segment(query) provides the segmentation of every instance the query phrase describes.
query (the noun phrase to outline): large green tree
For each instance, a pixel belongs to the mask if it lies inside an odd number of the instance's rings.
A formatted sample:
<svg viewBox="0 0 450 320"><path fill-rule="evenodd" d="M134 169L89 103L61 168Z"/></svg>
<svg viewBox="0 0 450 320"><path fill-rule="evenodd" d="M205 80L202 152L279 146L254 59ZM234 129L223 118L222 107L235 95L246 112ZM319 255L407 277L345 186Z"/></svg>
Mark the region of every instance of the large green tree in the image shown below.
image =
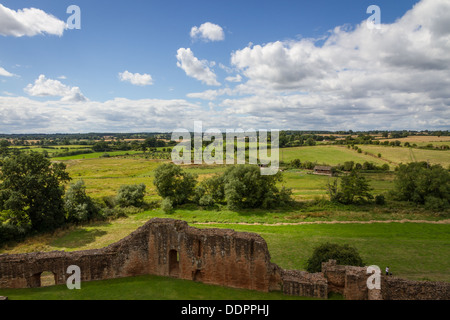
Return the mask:
<svg viewBox="0 0 450 320"><path fill-rule="evenodd" d="M280 172L274 175L262 175L259 167L252 165L237 165L229 168L224 174L222 178L225 199L229 208L233 210L249 208L270 208L283 205L290 201L291 190L283 187L279 190L277 183L282 181L282 176Z"/></svg>
<svg viewBox="0 0 450 320"><path fill-rule="evenodd" d="M424 204L431 209L442 209L450 207L450 172L442 167L441 165L430 165L425 162L414 162L407 164L400 164L397 169L395 183L394 195L398 200L409 201L419 204Z"/></svg>
<svg viewBox="0 0 450 320"><path fill-rule="evenodd" d="M37 153L23 153L10 156L4 159L0 175L0 211L8 211L11 216L16 218L17 223L26 223L30 225L33 230L41 231L53 229L63 224L65 220L64 203L63 199L64 193L64 184L70 180L69 174L65 171L66 167L64 163L52 163L42 155Z"/></svg>
<svg viewBox="0 0 450 320"><path fill-rule="evenodd" d="M154 184L156 187L158 193L163 199L168 198L172 201L173 205L179 205L187 202L193 194L194 189L197 183L196 176L189 173L184 172L182 168L172 163L166 163L168 164L163 164L156 168L154 172Z"/></svg>
<svg viewBox="0 0 450 320"><path fill-rule="evenodd" d="M369 182L365 177L360 174L358 170L352 170L349 174L342 177L339 186L337 179L327 185L328 192L331 200L345 204L351 204L361 202L365 202L374 198L371 192L372 188L370 187Z"/></svg>

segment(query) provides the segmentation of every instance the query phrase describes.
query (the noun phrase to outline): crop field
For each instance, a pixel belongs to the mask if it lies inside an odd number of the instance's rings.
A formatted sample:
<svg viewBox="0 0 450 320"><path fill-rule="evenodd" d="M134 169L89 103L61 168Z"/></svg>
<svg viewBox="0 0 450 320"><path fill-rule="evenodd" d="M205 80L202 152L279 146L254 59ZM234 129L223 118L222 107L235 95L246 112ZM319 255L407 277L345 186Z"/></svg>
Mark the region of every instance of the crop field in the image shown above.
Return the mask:
<svg viewBox="0 0 450 320"><path fill-rule="evenodd" d="M386 141L390 141L389 142L397 140L401 142L403 144L407 142L411 144L415 144L418 146L426 146L430 144L433 144L434 146L449 145L450 145L450 137L448 136L443 136L439 137L435 136L410 136L410 137L394 139L381 139L379 140L383 142Z"/></svg>
<svg viewBox="0 0 450 320"><path fill-rule="evenodd" d="M450 164L450 151L446 150L432 150L412 148L400 147L383 146L365 145L360 146L363 152L366 151L375 154L381 153L383 159L388 159L391 163L396 164L414 162L427 161L431 164L440 164L446 169Z"/></svg>
<svg viewBox="0 0 450 320"><path fill-rule="evenodd" d="M359 154L356 151L343 146L337 146L329 145L323 146L319 145L319 146L287 148L280 149L280 161L289 162L295 159L299 159L304 162L305 161L316 162L319 164L335 165L342 164L347 161L353 161L356 163L372 162L378 165L382 165L387 162L377 158L363 153Z"/></svg>

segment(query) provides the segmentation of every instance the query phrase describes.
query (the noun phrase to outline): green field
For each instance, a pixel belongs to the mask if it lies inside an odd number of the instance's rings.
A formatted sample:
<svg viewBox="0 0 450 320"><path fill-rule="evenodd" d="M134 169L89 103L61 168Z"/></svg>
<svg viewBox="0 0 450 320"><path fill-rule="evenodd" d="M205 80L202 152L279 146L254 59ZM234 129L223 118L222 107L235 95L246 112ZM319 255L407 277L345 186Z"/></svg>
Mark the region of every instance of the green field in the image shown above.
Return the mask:
<svg viewBox="0 0 450 320"><path fill-rule="evenodd" d="M440 164L446 169L450 164L450 151L434 150L401 147L383 146L365 145L359 146L363 151L367 151L371 153L376 154L380 153L383 159L386 159L390 161L394 164L406 163L419 161L427 161L431 164Z"/></svg>
<svg viewBox="0 0 450 320"><path fill-rule="evenodd" d="M350 244L357 247L366 263L378 265L382 268L389 265L395 276L416 280L450 281L450 229L448 224L430 223L450 218L448 213L431 212L411 204L391 202L384 206L368 205L345 205L335 204L327 201L326 185L331 177L314 175L309 170L287 169L283 171L284 181L279 184L291 188L297 202L295 206L270 210L259 209L232 211L221 205L211 208L202 208L195 205L183 205L170 214L165 214L159 207L160 198L153 184L153 172L164 160L152 160L119 151L116 157L100 158L103 153L83 155L56 160L64 162L73 182L83 178L89 195L98 200L106 196L115 196L121 185L143 183L147 186L145 200L154 205L145 211L141 210L124 218L63 228L52 233L33 236L21 243L9 244L0 249L0 253L48 252L56 250L72 251L102 248L125 237L152 218L159 217L185 220L192 225L203 228L208 227L227 228L260 234L267 242L273 261L285 269L304 269L306 260L311 254L314 246L326 241ZM208 297L235 299L284 299L288 297L266 295L260 296L224 288L206 287L202 284L155 277L132 278L86 283L81 293L71 293L66 289L55 287L0 293L15 299L115 299L123 291L119 299L201 299ZM314 146L282 149L280 156L286 162L296 159L333 165L351 161L362 163L368 161L381 165L388 162L391 172L362 173L369 179L374 195L387 193L394 188L394 163L427 160L431 163L450 164L449 151L442 151L366 145L361 145L362 153L340 146ZM213 175L223 173L229 167L224 165L203 166L187 165L183 169L198 176L200 181ZM168 289L163 293L155 289L149 284L161 285L161 282L168 282ZM375 154L382 153L381 159L365 153ZM421 220L416 223L398 223L413 220Z"/></svg>
<svg viewBox="0 0 450 320"><path fill-rule="evenodd" d="M81 283L81 290L68 290L66 286L62 285L32 289L0 289L0 296L8 296L9 300L319 300L317 299L284 295L280 292L276 292L264 293L255 291L239 289L235 289L205 284L197 282L154 276L143 276ZM339 295L334 297L339 300Z"/></svg>
<svg viewBox="0 0 450 320"><path fill-rule="evenodd" d="M323 146L319 145L319 146L287 148L280 149L280 161L289 162L295 159L299 159L303 162L307 161L320 164L325 164L333 166L335 165L342 164L347 161L353 161L356 163L372 162L378 165L382 165L387 162L377 158L363 153L359 154L355 150L349 149L345 146L339 146L327 145Z"/></svg>
<svg viewBox="0 0 450 320"><path fill-rule="evenodd" d="M267 241L273 262L287 269L305 269L306 260L311 256L314 246L326 242L333 242L343 244L348 244L357 248L361 255L366 265L378 265L382 269L389 265L393 274L400 277L415 280L429 280L450 282L450 229L448 225L423 224L419 223L387 223L353 224L324 224L272 226L230 225L208 225L204 227L213 227L232 228L238 231L254 232L259 234Z"/></svg>

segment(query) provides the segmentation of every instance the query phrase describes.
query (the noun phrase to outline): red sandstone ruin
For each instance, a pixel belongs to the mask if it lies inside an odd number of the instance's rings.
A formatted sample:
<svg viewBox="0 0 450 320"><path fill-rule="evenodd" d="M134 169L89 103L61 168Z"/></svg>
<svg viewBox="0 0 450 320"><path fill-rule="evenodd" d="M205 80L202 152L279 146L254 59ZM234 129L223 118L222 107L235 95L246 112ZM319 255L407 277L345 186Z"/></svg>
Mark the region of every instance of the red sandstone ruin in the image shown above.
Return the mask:
<svg viewBox="0 0 450 320"><path fill-rule="evenodd" d="M0 288L32 288L41 286L41 273L50 271L54 276L56 284L65 284L68 276L66 272L68 266L73 265L79 266L81 270L81 281L91 281L145 275L149 274L203 282L209 284L267 292L272 291L281 291L285 294L322 298L326 299L330 292L342 293L347 299L367 300L378 299L391 300L417 299L446 300L450 299L450 283L410 281L391 277L382 277L381 290L368 290L366 283L368 276L365 268L336 265L334 261L323 264L322 272L314 274L295 270L285 270L272 263L266 242L262 237L256 234L220 229L199 229L191 227L184 221L157 218L151 220L121 241L102 249L73 252L59 252L0 255Z"/></svg>

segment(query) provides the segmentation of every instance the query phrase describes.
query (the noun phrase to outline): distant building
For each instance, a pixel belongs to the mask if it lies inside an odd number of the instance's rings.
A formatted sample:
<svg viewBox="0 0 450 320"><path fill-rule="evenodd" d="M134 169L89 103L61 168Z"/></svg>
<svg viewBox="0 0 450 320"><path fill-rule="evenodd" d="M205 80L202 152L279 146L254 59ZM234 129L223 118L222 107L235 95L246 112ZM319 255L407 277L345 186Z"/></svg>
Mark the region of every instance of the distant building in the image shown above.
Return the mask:
<svg viewBox="0 0 450 320"><path fill-rule="evenodd" d="M314 169L314 174L321 175L327 175L331 176L333 175L332 171L332 167L330 166L315 166Z"/></svg>

